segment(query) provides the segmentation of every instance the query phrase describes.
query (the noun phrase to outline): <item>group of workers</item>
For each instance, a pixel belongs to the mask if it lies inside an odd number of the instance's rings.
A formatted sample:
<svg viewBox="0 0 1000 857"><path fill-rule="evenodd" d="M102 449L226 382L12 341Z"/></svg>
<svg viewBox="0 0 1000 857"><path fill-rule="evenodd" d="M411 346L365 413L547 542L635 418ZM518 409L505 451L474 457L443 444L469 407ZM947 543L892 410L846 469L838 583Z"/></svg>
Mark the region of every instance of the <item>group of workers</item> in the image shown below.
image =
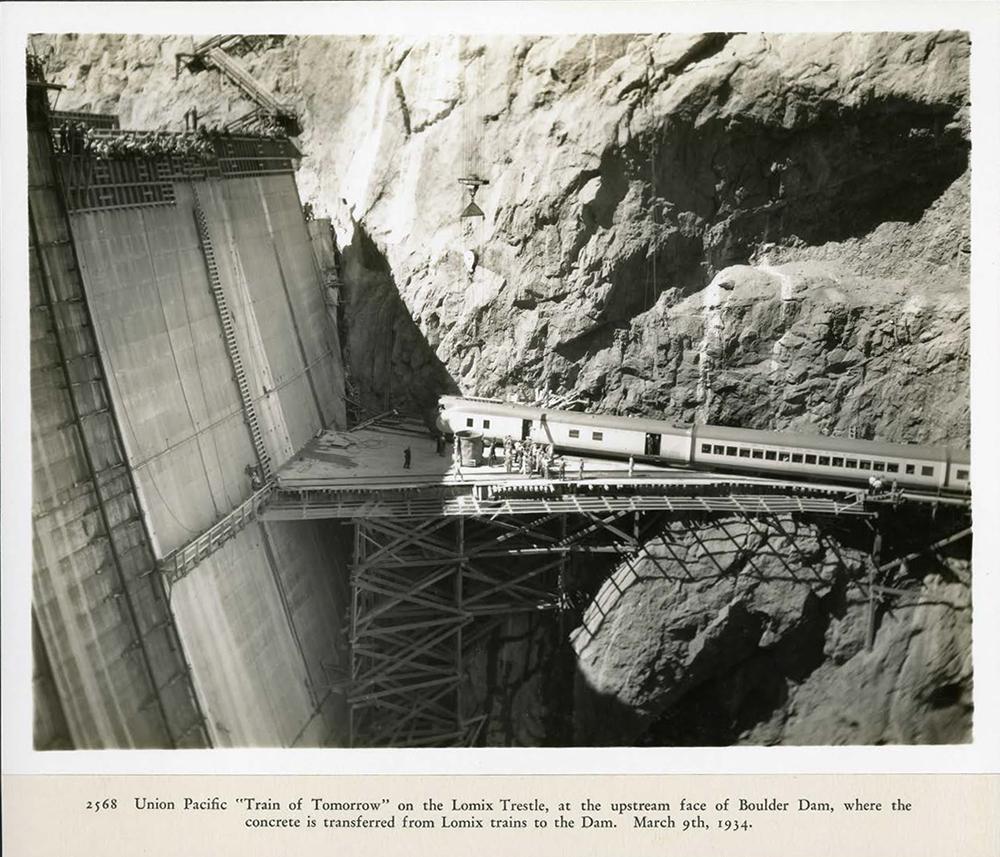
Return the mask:
<svg viewBox="0 0 1000 857"><path fill-rule="evenodd" d="M893 480L887 492L883 480L875 475L869 478L869 495L874 496L880 496L887 493L892 499L896 499L901 493L901 489L899 489L897 482Z"/></svg>
<svg viewBox="0 0 1000 857"><path fill-rule="evenodd" d="M124 158L129 157L152 158L163 156L178 156L205 161L214 159L216 155L213 140L223 135L220 131L211 131L203 127L194 132L176 133L158 131L100 134L84 123L66 121L61 123L56 131L54 143L57 151L64 154L87 155L99 158Z"/></svg>
<svg viewBox="0 0 1000 857"><path fill-rule="evenodd" d="M564 458L556 455L553 444L540 444L530 438L516 441L509 434L502 442L497 439L489 439L484 443L485 462L487 466L498 466L501 456L507 473L520 473L527 476L539 475L546 479L559 478L566 479L566 462ZM459 474L461 473L461 450L459 437L455 436L453 455ZM438 434L436 440L436 451L439 456L444 456L447 444L444 434ZM409 467L409 456L404 454L404 467ZM580 478L583 474L583 459L580 463Z"/></svg>
<svg viewBox="0 0 1000 857"><path fill-rule="evenodd" d="M509 434L503 439L502 448L506 473L518 472L527 476L538 474L545 479L556 478L565 479L566 471L566 461L560 456L557 464L555 451L553 443L543 444L537 443L530 437L516 442ZM496 441L490 441L487 462L491 467L497 463L496 452Z"/></svg>
<svg viewBox="0 0 1000 857"><path fill-rule="evenodd" d="M63 121L55 131L53 140L56 151L63 154L84 155L100 158L124 158L129 157L152 158L163 156L180 156L203 162L211 161L216 158L215 141L232 136L229 131L199 126L197 130L178 133L164 131L99 133L83 122ZM255 131L255 135L275 138L285 136L284 131L276 120L270 120L267 125Z"/></svg>

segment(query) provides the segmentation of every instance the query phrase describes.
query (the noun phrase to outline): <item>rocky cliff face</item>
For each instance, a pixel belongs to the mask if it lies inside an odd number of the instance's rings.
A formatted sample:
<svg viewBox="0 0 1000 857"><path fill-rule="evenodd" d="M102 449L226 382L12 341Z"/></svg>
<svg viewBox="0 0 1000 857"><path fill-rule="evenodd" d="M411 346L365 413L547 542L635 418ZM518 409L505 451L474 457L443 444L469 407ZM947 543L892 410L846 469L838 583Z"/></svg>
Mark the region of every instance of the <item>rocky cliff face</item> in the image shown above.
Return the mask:
<svg viewBox="0 0 1000 857"><path fill-rule="evenodd" d="M896 441L968 443L969 40L961 33L811 35L738 34L416 39L274 37L258 40L241 57L256 78L302 110L305 159L298 178L304 198L333 219L346 287L349 367L365 405L428 409L441 391L533 400L578 401L590 409L764 428L814 430ZM648 546L649 558L610 575L626 592L577 654L577 740L589 742L850 742L962 740L969 724L968 581L956 564L913 573L914 605L888 611L868 652L854 584L866 546L802 524L795 561L772 556L775 532L751 533L731 521L746 544L729 572L695 561L694 580L672 580L689 564L663 554L663 539ZM210 123L235 117L250 108L214 71L174 79L173 55L193 45L183 38L63 36L36 39L53 78L70 86L60 97L60 109L116 110L130 127L178 127L191 105ZM686 554L697 554L696 541L727 539L721 528L692 525L676 536ZM458 178L487 179L474 196L483 218L459 217L470 198ZM522 736L506 733L501 742L545 742L537 716ZM863 707L843 705L858 686L866 689ZM523 670L526 686L540 684L535 664ZM614 713L620 731L610 735L601 714Z"/></svg>
<svg viewBox="0 0 1000 857"><path fill-rule="evenodd" d="M968 179L968 41L962 33L923 34L604 36L425 40L279 37L261 40L241 58L257 79L299 107L304 117L302 191L321 213L331 214L343 252L353 326L349 344L355 378L370 402L425 406L442 390L527 399L556 394L605 410L766 427L857 431L864 437L966 443L968 428L967 396L951 395L942 410L921 414L919 403L941 390L964 391L967 377ZM51 75L68 86L59 107L119 110L127 127L178 126L184 111L197 104L205 123L232 118L250 107L215 71L173 79L173 53L192 49L190 38L64 36L45 40ZM467 197L458 179L473 173L489 181L475 196L484 218L460 219Z"/></svg>
<svg viewBox="0 0 1000 857"><path fill-rule="evenodd" d="M575 713L577 743L694 745L740 743L824 744L951 743L967 740L971 723L970 613L968 563L960 555L920 561L891 581L897 593L868 604L864 529L799 522L783 517L764 520L678 521L648 543L638 559L620 565L601 587L572 636L577 658Z"/></svg>

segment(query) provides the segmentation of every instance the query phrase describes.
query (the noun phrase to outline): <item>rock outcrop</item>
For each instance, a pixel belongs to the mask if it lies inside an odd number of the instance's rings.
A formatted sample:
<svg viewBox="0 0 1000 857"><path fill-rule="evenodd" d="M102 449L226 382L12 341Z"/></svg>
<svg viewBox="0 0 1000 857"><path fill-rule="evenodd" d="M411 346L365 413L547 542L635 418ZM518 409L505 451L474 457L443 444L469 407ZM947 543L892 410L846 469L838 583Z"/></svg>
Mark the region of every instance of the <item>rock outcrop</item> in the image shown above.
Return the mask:
<svg viewBox="0 0 1000 857"><path fill-rule="evenodd" d="M645 546L642 556L619 567L601 587L572 637L578 657L575 702L576 743L590 744L713 744L746 743L821 744L951 743L968 740L971 723L971 628L967 562L957 557L922 562L893 583L904 595L887 596L876 603L871 649L867 648L869 617L865 552L846 534L780 517L767 522L739 520L674 524Z"/></svg>

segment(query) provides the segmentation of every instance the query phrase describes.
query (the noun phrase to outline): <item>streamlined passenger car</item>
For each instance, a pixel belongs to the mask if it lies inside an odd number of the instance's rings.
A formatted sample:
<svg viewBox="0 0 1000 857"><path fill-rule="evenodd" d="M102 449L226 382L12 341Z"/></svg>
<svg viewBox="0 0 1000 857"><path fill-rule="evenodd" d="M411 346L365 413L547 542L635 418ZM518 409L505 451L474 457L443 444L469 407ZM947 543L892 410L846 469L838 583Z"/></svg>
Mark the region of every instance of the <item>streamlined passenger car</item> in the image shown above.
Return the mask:
<svg viewBox="0 0 1000 857"><path fill-rule="evenodd" d="M886 443L786 432L774 432L707 425L679 428L664 421L590 414L554 409L540 409L493 400L445 396L440 399L438 425L445 432L471 430L493 438L511 437L552 444L560 450L600 456L637 458L715 470L747 471L776 476L790 475L867 484L872 475L901 487L970 491L970 461L968 452L944 447Z"/></svg>
<svg viewBox="0 0 1000 857"><path fill-rule="evenodd" d="M706 425L696 427L692 464L713 469L747 469L770 474L791 474L820 477L837 481L842 480L867 482L873 475L889 485L894 481L902 486L969 490L969 457L967 452L932 446L884 443L788 432L772 432Z"/></svg>

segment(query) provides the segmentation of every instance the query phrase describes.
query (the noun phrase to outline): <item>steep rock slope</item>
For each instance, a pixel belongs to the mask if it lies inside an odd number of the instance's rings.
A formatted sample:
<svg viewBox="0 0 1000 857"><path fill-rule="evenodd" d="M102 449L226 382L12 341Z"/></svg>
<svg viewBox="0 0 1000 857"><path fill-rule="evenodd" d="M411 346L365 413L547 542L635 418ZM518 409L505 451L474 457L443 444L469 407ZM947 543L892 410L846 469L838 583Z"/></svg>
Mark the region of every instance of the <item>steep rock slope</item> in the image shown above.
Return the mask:
<svg viewBox="0 0 1000 857"><path fill-rule="evenodd" d="M304 115L302 193L333 218L344 256L354 375L372 407L388 399L406 406L427 406L442 389L533 400L540 393L580 398L594 408L780 427L843 429L846 419L810 406L783 409L760 388L785 384L786 362L853 348L852 342L817 326L781 342L783 360L750 364L744 348L711 356L712 371L698 370L698 384L665 384L661 371L673 331L662 310L708 288L704 298L681 307L696 317L683 334L693 356L709 351L719 332L710 283L723 268L768 260L772 265L812 259L814 279L862 278L852 285L861 326L876 327L914 311L915 300L932 316L940 299L950 306L939 332L912 344L916 396L962 384L967 316L959 311L968 275L968 42L961 33L809 35L738 34L416 39L278 37L258 40L241 58L260 81L297 105ZM119 110L127 126L178 126L184 111L196 104L208 123L233 117L249 107L214 71L173 80L173 54L194 44L189 38L63 36L38 41L56 79L69 85L59 106ZM966 442L968 405L963 400L914 424L897 399L855 372L839 379L838 400L863 433L893 439ZM490 181L476 193L485 218L460 220L467 198L456 179L474 173ZM760 355L784 336L783 321L801 314L781 314L758 343ZM629 392L605 381L604 367L629 377ZM621 343L634 339L637 324L647 332L623 360ZM932 353L951 349L959 353L943 366ZM866 319L868 290L879 319ZM752 383L732 383L749 371Z"/></svg>

